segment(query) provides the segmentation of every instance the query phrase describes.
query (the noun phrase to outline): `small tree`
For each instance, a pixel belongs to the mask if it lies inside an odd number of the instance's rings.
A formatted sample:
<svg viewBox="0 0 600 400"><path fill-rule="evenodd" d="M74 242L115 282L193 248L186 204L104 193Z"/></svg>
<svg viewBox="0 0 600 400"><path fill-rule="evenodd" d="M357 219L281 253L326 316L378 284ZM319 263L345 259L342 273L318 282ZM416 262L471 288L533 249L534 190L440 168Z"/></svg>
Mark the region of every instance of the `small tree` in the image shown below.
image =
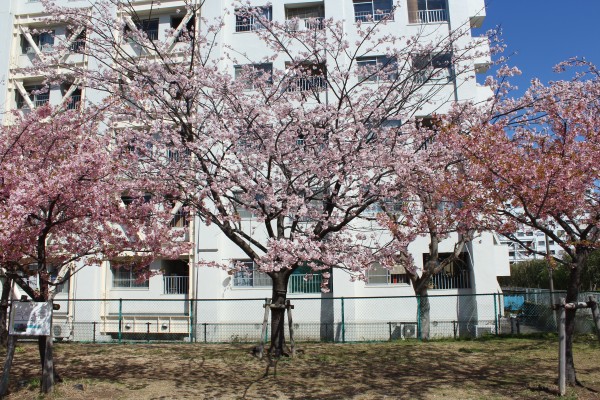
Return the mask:
<svg viewBox="0 0 600 400"><path fill-rule="evenodd" d="M89 107L82 113L78 111L62 111L45 106L22 118L17 117L12 125L0 128L0 262L8 278L16 283L35 301L52 301L55 292L54 288L69 279L71 265L77 265L77 270L87 265L94 265L104 259L128 254L137 258L140 264L146 263L160 254L171 254L180 250L181 246L166 244L173 235L169 229L170 213L158 204L158 198L152 199L147 196L146 188L151 187L148 182L135 182L127 179L128 161L112 150L111 138L98 131L100 110ZM43 370L42 391L47 392L53 388L54 368L51 355L52 336L38 338ZM39 279L39 288L32 286L26 276L34 273ZM122 200L124 194L133 200L127 207ZM6 281L2 294L7 296L9 285ZM56 274L56 278L51 278L51 268Z"/></svg>

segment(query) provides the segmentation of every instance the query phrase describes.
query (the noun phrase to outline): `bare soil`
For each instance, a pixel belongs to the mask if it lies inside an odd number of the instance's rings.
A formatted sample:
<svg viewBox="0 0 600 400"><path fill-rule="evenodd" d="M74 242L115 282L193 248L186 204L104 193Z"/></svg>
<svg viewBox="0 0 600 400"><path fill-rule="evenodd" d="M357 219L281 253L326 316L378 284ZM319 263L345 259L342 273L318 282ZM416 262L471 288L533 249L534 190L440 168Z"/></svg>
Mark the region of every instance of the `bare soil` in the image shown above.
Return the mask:
<svg viewBox="0 0 600 400"><path fill-rule="evenodd" d="M55 348L56 365L64 381L56 386L55 393L45 397L39 394L40 366L36 344L20 343L16 353L11 374L10 394L7 399L230 399L473 399L552 399L557 397L557 337L538 338L489 338L484 340L419 342L415 341L363 344L302 343L298 346L300 353L293 359L283 359L278 363L276 377L271 367L269 376L265 376L266 363L252 356L251 345L221 344L57 344ZM569 389L566 399L600 399L600 344L592 337L578 339L574 347L578 377L583 386Z"/></svg>

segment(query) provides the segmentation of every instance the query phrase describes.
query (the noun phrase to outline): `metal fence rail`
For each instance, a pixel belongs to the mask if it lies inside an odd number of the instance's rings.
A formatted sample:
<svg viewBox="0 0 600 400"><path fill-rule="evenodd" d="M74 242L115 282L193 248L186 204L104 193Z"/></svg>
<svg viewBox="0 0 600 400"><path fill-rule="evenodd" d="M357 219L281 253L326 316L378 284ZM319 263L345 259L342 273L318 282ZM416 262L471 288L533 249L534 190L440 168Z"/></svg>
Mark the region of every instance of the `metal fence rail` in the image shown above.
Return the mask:
<svg viewBox="0 0 600 400"><path fill-rule="evenodd" d="M53 334L56 339L83 342L134 342L167 341L215 343L228 342L257 342L261 336L266 299L68 299L64 293L53 301L61 307L53 315ZM422 338L425 326L422 326L424 313L418 296L361 297L345 298L322 294L314 297L292 298L294 336L299 341L359 342ZM430 338L454 338L517 333L556 332L556 320L550 308L550 300L548 291L512 291L501 293L470 295L429 295L429 326ZM595 329L590 311L579 310L576 327L577 333L590 333ZM581 299L585 300L590 294L600 299L600 293L581 293ZM268 338L270 326L266 326Z"/></svg>

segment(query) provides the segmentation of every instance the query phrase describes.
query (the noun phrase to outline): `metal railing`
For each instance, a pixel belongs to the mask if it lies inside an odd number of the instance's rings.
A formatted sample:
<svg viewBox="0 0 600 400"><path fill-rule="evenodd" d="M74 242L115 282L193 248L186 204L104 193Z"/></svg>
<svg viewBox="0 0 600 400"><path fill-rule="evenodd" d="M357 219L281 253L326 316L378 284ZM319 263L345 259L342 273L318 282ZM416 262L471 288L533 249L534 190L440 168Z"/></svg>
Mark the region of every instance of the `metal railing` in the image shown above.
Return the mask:
<svg viewBox="0 0 600 400"><path fill-rule="evenodd" d="M86 43L85 39L78 39L71 43L70 47L70 51L73 52L77 53L81 52L85 49L85 45Z"/></svg>
<svg viewBox="0 0 600 400"><path fill-rule="evenodd" d="M187 294L189 286L189 276L163 276L163 294Z"/></svg>
<svg viewBox="0 0 600 400"><path fill-rule="evenodd" d="M470 274L468 270L462 270L457 273L453 274L448 274L443 271L431 277L430 284L433 289L443 290L444 289L465 289L471 287L470 280Z"/></svg>
<svg viewBox="0 0 600 400"><path fill-rule="evenodd" d="M387 20L393 20L393 15L392 10L376 10L375 12L365 11L355 11L355 20L356 22L360 21L365 22L374 21Z"/></svg>
<svg viewBox="0 0 600 400"><path fill-rule="evenodd" d="M152 41L158 40L159 33L158 29L146 29L145 28L144 33L146 33L148 39Z"/></svg>
<svg viewBox="0 0 600 400"><path fill-rule="evenodd" d="M317 273L317 274L312 275L312 278L306 276L302 274L291 275L289 279L288 288L288 293L292 294L303 293L320 293L321 291L322 275Z"/></svg>
<svg viewBox="0 0 600 400"><path fill-rule="evenodd" d="M313 18L302 18L286 20L285 24L286 26L286 30L290 32L298 31L303 29L306 30L324 29L324 17L315 17Z"/></svg>
<svg viewBox="0 0 600 400"><path fill-rule="evenodd" d="M69 100L67 104L67 109L70 110L75 110L80 108L81 96L82 95L72 95Z"/></svg>
<svg viewBox="0 0 600 400"><path fill-rule="evenodd" d="M36 108L44 105L48 103L49 101L49 95L47 94L43 95L39 95L33 100L34 106Z"/></svg>
<svg viewBox="0 0 600 400"><path fill-rule="evenodd" d="M419 23L424 24L429 23L448 22L448 13L446 9L437 9L435 10L421 10L412 12L409 16L409 23Z"/></svg>
<svg viewBox="0 0 600 400"><path fill-rule="evenodd" d="M241 18L236 21L235 32L246 32L260 30L265 28L263 24L259 20L258 18L250 17L246 18Z"/></svg>
<svg viewBox="0 0 600 400"><path fill-rule="evenodd" d="M291 78L286 88L287 91L292 92L297 92L317 90L321 90L325 89L327 85L325 77L319 76L310 76L306 77Z"/></svg>

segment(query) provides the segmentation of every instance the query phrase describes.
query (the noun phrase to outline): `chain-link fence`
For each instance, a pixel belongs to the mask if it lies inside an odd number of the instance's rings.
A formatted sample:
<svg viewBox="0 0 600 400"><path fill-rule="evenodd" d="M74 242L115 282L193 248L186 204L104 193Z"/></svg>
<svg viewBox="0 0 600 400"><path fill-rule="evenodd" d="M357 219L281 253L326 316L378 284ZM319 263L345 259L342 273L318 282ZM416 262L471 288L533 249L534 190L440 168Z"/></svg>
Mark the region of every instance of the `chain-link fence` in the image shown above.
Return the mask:
<svg viewBox="0 0 600 400"><path fill-rule="evenodd" d="M427 302L417 296L335 298L324 294L318 297L291 298L293 307L286 317L286 335L292 327L296 341L358 342L404 339L436 338L454 338L513 333L550 332L556 331L556 316L549 306L565 294L555 291L553 302L548 291L512 289L501 293L470 295L430 295ZM213 343L226 342L254 343L269 337L270 323L263 326L266 305L270 299L197 299L191 300L143 299L56 299L55 303L61 306L53 315L53 334L56 339L83 342L133 342L168 341ZM594 326L590 310L578 310L577 333L593 332ZM582 293L580 299L585 302L591 294L597 301L600 293Z"/></svg>

